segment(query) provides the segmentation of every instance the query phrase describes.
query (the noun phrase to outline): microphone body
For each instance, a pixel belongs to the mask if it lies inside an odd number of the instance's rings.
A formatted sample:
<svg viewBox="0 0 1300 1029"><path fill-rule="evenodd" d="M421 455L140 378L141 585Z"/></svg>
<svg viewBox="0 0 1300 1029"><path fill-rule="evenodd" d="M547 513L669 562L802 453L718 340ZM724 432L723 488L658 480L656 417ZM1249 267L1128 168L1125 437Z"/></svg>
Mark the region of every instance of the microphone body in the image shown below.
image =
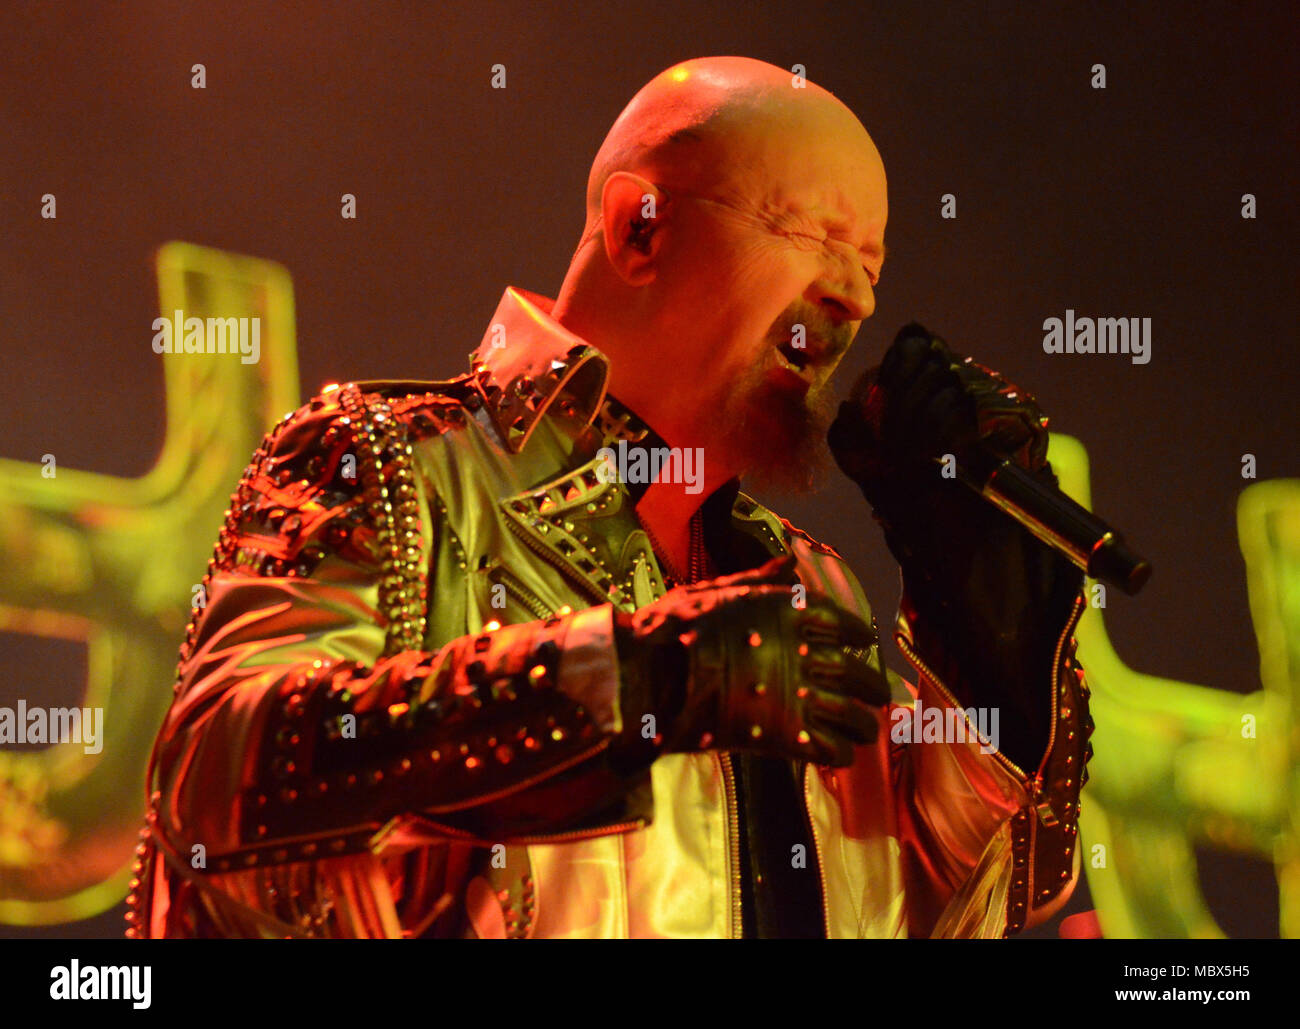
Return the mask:
<svg viewBox="0 0 1300 1029"><path fill-rule="evenodd" d="M1114 585L1130 595L1136 595L1149 579L1152 569L1150 563L1128 547L1120 533L1059 490L1041 483L1016 464L983 450L972 471L958 463L957 477L962 483L1018 522L1037 538L1064 556L1092 578Z"/></svg>
<svg viewBox="0 0 1300 1029"><path fill-rule="evenodd" d="M966 447L957 462L956 479L1093 578L1115 586L1132 596L1139 592L1152 574L1151 564L1128 547L1121 534L1052 485L1046 485L1005 455L1019 447L1023 460L1034 463L1046 457L1048 420L1032 397L987 367L953 353L946 343L915 322L902 328L879 366L863 372L828 431L827 441L841 470L857 483L870 503L876 504L871 484L882 449L899 448L899 433L915 433L923 420L951 420L961 396L974 407L980 441ZM902 403L902 421L887 428L893 402ZM938 449L948 449L941 440L929 440ZM944 467L944 458L935 456L932 463Z"/></svg>

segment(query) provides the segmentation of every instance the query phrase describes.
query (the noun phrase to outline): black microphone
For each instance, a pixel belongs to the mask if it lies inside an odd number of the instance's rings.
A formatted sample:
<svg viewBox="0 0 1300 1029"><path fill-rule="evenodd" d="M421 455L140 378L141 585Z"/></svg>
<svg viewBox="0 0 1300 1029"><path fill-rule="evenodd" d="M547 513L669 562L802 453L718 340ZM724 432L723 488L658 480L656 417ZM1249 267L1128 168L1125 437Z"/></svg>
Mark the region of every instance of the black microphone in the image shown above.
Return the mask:
<svg viewBox="0 0 1300 1029"><path fill-rule="evenodd" d="M1035 479L1031 474L993 448L987 441L982 441L965 458L958 460L955 478L1093 578L1114 585L1130 595L1136 595L1151 577L1151 563L1131 550L1120 533L1060 491ZM870 432L864 420L863 406L874 387L879 367L866 371L854 388L851 399L841 404L839 415L826 437L838 464L852 478L859 480L864 469L857 466L855 438L860 432ZM943 467L945 458L936 456L932 462ZM977 370L993 377L988 370L976 365Z"/></svg>
<svg viewBox="0 0 1300 1029"><path fill-rule="evenodd" d="M1020 466L981 446L974 461L958 462L957 477L959 481L1018 522L1037 538L1055 550L1093 578L1116 586L1129 595L1136 595L1150 578L1152 565L1128 547L1121 534L1058 489L1039 482Z"/></svg>

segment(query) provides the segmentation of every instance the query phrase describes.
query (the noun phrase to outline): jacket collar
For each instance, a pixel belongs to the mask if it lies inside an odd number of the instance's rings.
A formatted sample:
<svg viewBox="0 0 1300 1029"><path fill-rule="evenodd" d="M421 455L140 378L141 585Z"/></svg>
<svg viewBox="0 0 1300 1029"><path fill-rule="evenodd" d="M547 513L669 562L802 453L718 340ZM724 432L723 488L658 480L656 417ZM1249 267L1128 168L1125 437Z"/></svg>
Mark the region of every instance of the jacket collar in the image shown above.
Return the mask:
<svg viewBox="0 0 1300 1029"><path fill-rule="evenodd" d="M556 301L512 285L506 289L479 346L470 355L472 380L502 444L513 454L522 451L539 420L548 413L575 435L593 426L606 445L618 440L651 448L668 447L665 441L644 421L607 392L610 364L608 356L560 324L550 315ZM722 485L706 502L700 513L711 550L719 547L732 517L754 523L752 536L760 530L772 552L781 552L778 518L741 492L738 477ZM646 490L645 485L623 484L634 506Z"/></svg>
<svg viewBox="0 0 1300 1029"><path fill-rule="evenodd" d="M648 443L658 439L649 426L607 393L610 361L606 355L552 318L554 300L514 286L506 289L477 349L470 354L472 379L502 443L512 454L522 451L539 420L549 413L575 435L592 426L606 438Z"/></svg>

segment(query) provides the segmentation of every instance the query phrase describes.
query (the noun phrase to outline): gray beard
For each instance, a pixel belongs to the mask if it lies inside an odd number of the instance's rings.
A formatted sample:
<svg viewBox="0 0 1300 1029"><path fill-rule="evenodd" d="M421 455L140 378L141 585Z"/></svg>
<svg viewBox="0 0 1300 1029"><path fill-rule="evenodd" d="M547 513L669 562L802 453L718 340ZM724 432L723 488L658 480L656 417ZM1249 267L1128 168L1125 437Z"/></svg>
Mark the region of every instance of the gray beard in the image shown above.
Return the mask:
<svg viewBox="0 0 1300 1029"><path fill-rule="evenodd" d="M764 381L762 366L756 365L751 374L727 388L719 405L719 435L746 484L760 489L799 495L814 492L825 483L831 463L825 435L833 416L833 399L826 388L802 396Z"/></svg>

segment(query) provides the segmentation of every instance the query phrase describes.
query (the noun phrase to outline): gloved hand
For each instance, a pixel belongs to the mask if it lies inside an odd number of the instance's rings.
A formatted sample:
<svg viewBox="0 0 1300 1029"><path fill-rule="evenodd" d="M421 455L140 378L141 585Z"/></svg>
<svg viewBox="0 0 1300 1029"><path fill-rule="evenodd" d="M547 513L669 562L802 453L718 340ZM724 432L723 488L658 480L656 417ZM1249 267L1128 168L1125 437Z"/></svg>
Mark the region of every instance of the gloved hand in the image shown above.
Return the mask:
<svg viewBox="0 0 1300 1029"><path fill-rule="evenodd" d="M1047 462L1047 419L1033 398L985 367L955 355L942 340L915 323L901 329L875 376L868 372L855 386L827 436L839 467L860 486L904 575L904 611L911 611L917 650L963 701L1003 705L1003 751L1042 756L1051 704L1047 691L1056 641L1067 624L1083 575L1075 566L953 478L944 478L938 459L950 453L960 468L984 474L981 446L1010 459L1052 486L1057 482Z"/></svg>
<svg viewBox="0 0 1300 1029"><path fill-rule="evenodd" d="M664 752L737 750L843 767L852 763L852 744L873 742L877 729L873 707L888 703L890 689L882 674L867 664L866 656L875 642L874 631L859 618L825 598L809 593L802 608L795 607L793 557L777 558L757 569L671 590L664 597L632 613L616 612L615 635L623 681L622 706L626 737L635 744L649 714L654 717L655 748Z"/></svg>

